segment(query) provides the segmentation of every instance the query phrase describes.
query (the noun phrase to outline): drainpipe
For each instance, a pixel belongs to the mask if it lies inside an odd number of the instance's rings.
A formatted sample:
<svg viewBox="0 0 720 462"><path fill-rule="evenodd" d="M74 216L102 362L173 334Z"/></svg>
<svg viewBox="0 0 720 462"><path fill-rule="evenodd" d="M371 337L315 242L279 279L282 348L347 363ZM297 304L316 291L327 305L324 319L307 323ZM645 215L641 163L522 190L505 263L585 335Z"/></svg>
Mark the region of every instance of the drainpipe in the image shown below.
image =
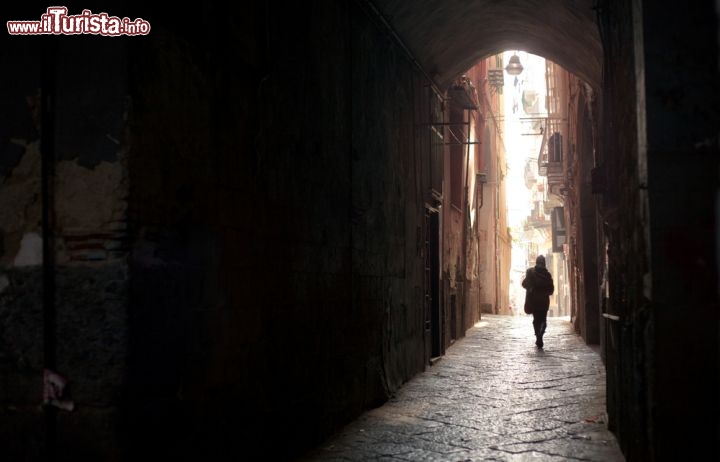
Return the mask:
<svg viewBox="0 0 720 462"><path fill-rule="evenodd" d="M495 186L493 191L494 197L493 204L494 226L494 240L495 244L494 248L495 276L494 274L495 282L495 314L499 314L501 312L500 301L500 292L499 288L500 282L500 255L498 231L499 211L499 179L498 174L500 170L500 165L498 157L496 155L496 164L495 173L496 177Z"/></svg>
<svg viewBox="0 0 720 462"><path fill-rule="evenodd" d="M54 246L53 185L55 161L55 126L54 122L55 110L55 59L56 45L53 39L49 38L50 43L46 44L42 70L41 107L41 181L42 225L43 336L43 364L45 371L56 371L56 320L55 297L55 263ZM55 460L56 446L56 430L57 410L55 406L45 404L43 407L45 415L45 442L46 460Z"/></svg>
<svg viewBox="0 0 720 462"><path fill-rule="evenodd" d="M466 169L465 184L465 206L466 212L469 212L469 188L468 184L469 178L469 169L470 147L471 118L471 114L470 110L467 110L467 133L466 138L467 142L466 159L465 171ZM469 221L469 213L466 213L466 221Z"/></svg>
<svg viewBox="0 0 720 462"><path fill-rule="evenodd" d="M464 306L462 312L462 318L461 322L464 330L465 311L469 308L470 300L470 288L467 265L468 259L468 229L470 225L469 189L469 167L471 132L471 126L472 114L470 110L467 110L467 129L466 140L467 144L465 172L466 171L464 188L465 196L464 212L465 218L463 224L463 272L464 288L463 292L464 302Z"/></svg>

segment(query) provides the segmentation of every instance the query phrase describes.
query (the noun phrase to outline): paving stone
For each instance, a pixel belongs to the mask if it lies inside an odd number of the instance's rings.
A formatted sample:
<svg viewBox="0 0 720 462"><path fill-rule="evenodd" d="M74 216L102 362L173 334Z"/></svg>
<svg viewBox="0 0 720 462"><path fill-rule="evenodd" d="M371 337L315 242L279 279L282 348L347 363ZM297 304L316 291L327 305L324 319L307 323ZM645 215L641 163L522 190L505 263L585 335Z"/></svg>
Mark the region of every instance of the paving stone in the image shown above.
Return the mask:
<svg viewBox="0 0 720 462"><path fill-rule="evenodd" d="M549 318L545 350L536 350L530 317L483 315L483 319L450 348L441 360L407 383L384 405L365 413L300 461L354 461L361 460L451 462L469 461L546 462L576 460L588 461L621 462L625 461L615 437L605 426L605 370L598 353L583 343L566 318Z"/></svg>

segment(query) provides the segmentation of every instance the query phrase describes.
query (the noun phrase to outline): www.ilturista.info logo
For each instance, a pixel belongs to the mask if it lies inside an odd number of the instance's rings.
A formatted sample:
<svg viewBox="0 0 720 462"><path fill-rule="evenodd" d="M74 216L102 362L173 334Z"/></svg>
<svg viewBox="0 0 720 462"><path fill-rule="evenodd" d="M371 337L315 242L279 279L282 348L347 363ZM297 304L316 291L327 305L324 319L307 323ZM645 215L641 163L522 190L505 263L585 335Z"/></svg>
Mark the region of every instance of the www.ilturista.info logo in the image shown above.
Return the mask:
<svg viewBox="0 0 720 462"><path fill-rule="evenodd" d="M150 31L150 23L140 18L132 20L128 18L120 18L103 13L95 14L86 9L79 15L68 15L68 8L56 6L47 8L47 12L41 15L40 21L7 21L8 33L12 35L65 35L88 34L108 36L135 35L147 35Z"/></svg>

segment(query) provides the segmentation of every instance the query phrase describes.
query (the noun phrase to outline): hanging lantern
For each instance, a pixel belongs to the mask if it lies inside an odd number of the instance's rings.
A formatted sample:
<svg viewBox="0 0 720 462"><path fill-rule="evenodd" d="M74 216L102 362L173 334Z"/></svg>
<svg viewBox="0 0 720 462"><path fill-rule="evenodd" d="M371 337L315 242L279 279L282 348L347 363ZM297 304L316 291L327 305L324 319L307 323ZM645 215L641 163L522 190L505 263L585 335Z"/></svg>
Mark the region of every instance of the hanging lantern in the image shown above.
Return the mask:
<svg viewBox="0 0 720 462"><path fill-rule="evenodd" d="M505 68L506 72L510 75L519 75L524 69L520 62L518 55L513 55L510 59L508 64Z"/></svg>

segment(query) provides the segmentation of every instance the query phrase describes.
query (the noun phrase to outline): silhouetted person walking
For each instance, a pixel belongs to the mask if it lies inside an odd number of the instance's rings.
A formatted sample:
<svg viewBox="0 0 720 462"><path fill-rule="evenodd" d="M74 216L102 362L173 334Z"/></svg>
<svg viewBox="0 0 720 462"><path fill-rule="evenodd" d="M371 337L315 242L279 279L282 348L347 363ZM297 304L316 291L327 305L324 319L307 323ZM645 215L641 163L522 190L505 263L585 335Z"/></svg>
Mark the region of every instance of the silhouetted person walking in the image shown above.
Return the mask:
<svg viewBox="0 0 720 462"><path fill-rule="evenodd" d="M526 295L524 309L526 313L533 315L533 325L536 338L536 345L539 349L544 347L543 338L547 324L546 320L549 307L549 296L554 293L554 283L551 275L545 266L545 256L539 255L536 259L536 265L528 269L521 285L526 289Z"/></svg>

